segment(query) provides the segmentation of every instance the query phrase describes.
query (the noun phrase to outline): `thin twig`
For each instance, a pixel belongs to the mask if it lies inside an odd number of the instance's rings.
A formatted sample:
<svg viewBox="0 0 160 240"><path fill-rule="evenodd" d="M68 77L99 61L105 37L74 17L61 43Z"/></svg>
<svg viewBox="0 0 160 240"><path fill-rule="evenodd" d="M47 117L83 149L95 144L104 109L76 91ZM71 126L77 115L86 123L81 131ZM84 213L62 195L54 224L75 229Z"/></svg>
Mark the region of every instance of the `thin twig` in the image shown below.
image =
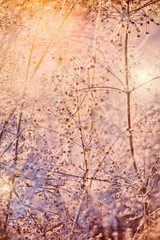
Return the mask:
<svg viewBox="0 0 160 240"><path fill-rule="evenodd" d="M2 127L2 130L0 134L0 140L1 140L3 135L6 130L7 129L5 129L8 124L10 119L14 113L16 109L15 107L11 112L9 116L5 121Z"/></svg>
<svg viewBox="0 0 160 240"><path fill-rule="evenodd" d="M158 77L155 77L145 82L144 82L133 88L132 92L138 89L147 84L156 80L160 79L160 76L156 76Z"/></svg>
<svg viewBox="0 0 160 240"><path fill-rule="evenodd" d="M144 8L154 4L160 2L160 0L156 0L154 1L150 1L146 3L145 3L141 6L129 12L129 14L131 14L140 10Z"/></svg>

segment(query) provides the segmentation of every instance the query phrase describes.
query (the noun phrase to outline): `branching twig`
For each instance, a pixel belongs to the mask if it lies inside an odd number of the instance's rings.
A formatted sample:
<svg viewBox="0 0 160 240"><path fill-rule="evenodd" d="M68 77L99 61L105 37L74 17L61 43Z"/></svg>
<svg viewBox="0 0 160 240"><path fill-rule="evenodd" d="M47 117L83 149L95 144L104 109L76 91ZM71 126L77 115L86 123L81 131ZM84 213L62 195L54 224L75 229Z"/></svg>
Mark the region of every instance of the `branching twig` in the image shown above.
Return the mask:
<svg viewBox="0 0 160 240"><path fill-rule="evenodd" d="M155 77L147 81L142 83L135 87L134 87L132 91L134 91L142 87L147 84L159 79L160 79L160 76L156 76L158 77Z"/></svg>

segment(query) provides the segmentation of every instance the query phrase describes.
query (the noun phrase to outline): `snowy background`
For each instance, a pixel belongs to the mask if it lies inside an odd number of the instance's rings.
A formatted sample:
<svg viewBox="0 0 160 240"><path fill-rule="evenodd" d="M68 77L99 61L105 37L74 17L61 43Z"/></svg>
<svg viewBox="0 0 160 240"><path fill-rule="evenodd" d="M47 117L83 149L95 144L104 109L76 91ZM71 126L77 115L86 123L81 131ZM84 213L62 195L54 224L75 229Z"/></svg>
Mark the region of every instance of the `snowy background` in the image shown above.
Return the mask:
<svg viewBox="0 0 160 240"><path fill-rule="evenodd" d="M131 94L131 113L132 129L135 157L138 169L138 176L134 173L130 151L128 136L126 96L127 91L125 79L124 42L125 31L117 11L111 9L110 15L115 17L104 18L103 8L99 7L90 11L88 7L77 5L71 10L71 5L56 4L54 0L44 4L32 2L22 5L7 3L3 0L0 9L0 47L1 51L0 60L0 122L0 198L1 204L0 213L1 239L69 239L101 239L102 235L109 239L152 239L156 240L160 239L159 184L160 175L159 171L160 113L160 54L160 39L159 16L153 10L155 22L146 23L147 17L144 21L139 37L135 26L131 27L128 49L129 71L129 89L134 91ZM155 78L155 80L143 85L143 83ZM135 16L138 25L139 14Z"/></svg>

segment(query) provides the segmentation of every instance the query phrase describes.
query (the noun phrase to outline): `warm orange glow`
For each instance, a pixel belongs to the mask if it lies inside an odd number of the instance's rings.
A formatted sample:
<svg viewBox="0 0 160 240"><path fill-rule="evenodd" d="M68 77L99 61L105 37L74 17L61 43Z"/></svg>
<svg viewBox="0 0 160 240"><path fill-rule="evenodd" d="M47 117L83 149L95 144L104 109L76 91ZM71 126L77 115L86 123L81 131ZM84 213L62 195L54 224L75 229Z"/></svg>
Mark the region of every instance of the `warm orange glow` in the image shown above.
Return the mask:
<svg viewBox="0 0 160 240"><path fill-rule="evenodd" d="M66 18L66 15L70 16L71 14L68 15L68 10L64 11L63 6L59 9L59 5L60 4L56 5L52 3L48 3L44 10L40 4L34 9L29 10L31 11L24 11L24 14L22 18L22 29L18 37L24 44L32 44L34 40L36 46L44 45L42 46L47 45L54 40L55 36L61 39L65 37L68 35L72 28L73 23L73 19ZM65 20L63 24L63 22L64 18Z"/></svg>
<svg viewBox="0 0 160 240"><path fill-rule="evenodd" d="M10 187L6 182L3 186L2 184L2 188L1 188L3 192L9 192L10 191Z"/></svg>
<svg viewBox="0 0 160 240"><path fill-rule="evenodd" d="M67 53L66 49L68 46L68 38L75 28L75 25L78 25L78 22L73 12L68 10L67 8L64 12L64 8L59 9L55 4L48 3L48 4L44 9L39 6L38 10L25 11L22 19L22 28L17 37L19 44L20 52L20 56L24 56L25 68L19 72L21 76L17 76L20 81L17 82L16 87L16 91L23 94L24 84L26 81L27 94L29 94L31 98L38 97L41 95L44 88L45 81L41 78L34 79L35 75L40 73L41 77L44 71L50 73L51 69L55 68L61 64L60 59L67 59L66 55ZM19 59L20 66L23 60ZM78 26L75 32L79 34L78 30ZM25 79L24 82L22 82L22 79ZM54 55L53 60L51 57ZM47 58L49 54L51 56ZM75 44L73 41L73 45Z"/></svg>
<svg viewBox="0 0 160 240"><path fill-rule="evenodd" d="M11 186L7 183L9 182L2 182L0 188L0 193L2 194L10 192L11 188Z"/></svg>

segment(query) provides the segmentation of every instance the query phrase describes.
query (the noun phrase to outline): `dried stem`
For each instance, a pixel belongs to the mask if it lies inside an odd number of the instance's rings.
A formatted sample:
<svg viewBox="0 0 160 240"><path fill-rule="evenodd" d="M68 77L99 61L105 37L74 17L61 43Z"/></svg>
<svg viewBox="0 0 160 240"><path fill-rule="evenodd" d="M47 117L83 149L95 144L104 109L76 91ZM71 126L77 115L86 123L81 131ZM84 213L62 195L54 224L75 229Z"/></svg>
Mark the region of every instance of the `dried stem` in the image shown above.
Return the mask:
<svg viewBox="0 0 160 240"><path fill-rule="evenodd" d="M10 208L13 194L14 190L15 178L15 174L12 178L12 188L9 194L9 198L7 206L7 211L5 217L4 230L7 235L7 230L10 214Z"/></svg>
<svg viewBox="0 0 160 240"><path fill-rule="evenodd" d="M6 127L8 124L10 119L14 113L16 109L17 108L14 108L9 115L9 117L5 120L3 125L2 128L1 132L0 133L0 142L2 138L4 133L5 133L6 129Z"/></svg>
<svg viewBox="0 0 160 240"><path fill-rule="evenodd" d="M127 94L127 118L128 126L129 138L130 150L133 166L135 173L137 174L138 171L136 162L135 157L133 141L132 129L131 116L131 92L127 90L126 96ZM129 34L128 36L129 23L127 22L126 30L125 41L125 71L126 87L129 90L129 77L128 60L128 40ZM129 14L129 2L128 0L127 7L127 14Z"/></svg>

